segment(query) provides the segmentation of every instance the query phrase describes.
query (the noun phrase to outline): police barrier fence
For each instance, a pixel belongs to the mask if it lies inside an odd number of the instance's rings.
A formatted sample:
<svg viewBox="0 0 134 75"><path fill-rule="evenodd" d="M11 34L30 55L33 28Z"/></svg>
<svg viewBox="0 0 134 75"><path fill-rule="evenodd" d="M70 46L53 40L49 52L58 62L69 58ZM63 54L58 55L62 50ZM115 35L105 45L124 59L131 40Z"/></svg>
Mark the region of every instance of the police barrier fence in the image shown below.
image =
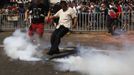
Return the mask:
<svg viewBox="0 0 134 75"><path fill-rule="evenodd" d="M76 14L78 15L77 25L76 28L73 28L72 31L82 31L80 32L87 31L107 31L107 27L108 23L107 19L107 15L106 15L103 13L80 13ZM29 22L25 22L24 19L24 14L16 15L0 14L0 30L13 30L19 28L24 29L29 27L31 22L30 18L29 17ZM120 22L118 22L118 26L123 29L127 31L133 31L134 29L134 11L130 12L122 12L119 18L118 18ZM45 30L49 30L50 31L55 29L56 23L53 21L52 21L49 23L44 24L45 28Z"/></svg>

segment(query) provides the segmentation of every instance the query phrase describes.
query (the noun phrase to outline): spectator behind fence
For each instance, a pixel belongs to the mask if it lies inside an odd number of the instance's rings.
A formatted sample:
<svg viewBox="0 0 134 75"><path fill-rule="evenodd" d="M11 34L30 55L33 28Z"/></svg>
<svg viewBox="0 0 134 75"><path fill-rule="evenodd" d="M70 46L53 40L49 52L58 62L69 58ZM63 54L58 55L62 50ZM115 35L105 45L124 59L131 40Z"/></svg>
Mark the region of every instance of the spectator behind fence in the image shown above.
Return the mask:
<svg viewBox="0 0 134 75"><path fill-rule="evenodd" d="M19 11L18 13L18 7L16 3L15 5L11 5L7 8L6 12L8 12L8 21L13 22L14 28L17 28L18 26L18 20L19 14L18 16Z"/></svg>
<svg viewBox="0 0 134 75"><path fill-rule="evenodd" d="M3 23L3 14L4 12L2 8L0 10L0 29Z"/></svg>
<svg viewBox="0 0 134 75"><path fill-rule="evenodd" d="M19 13L20 14L24 14L25 13L25 9L23 4L19 4L19 9L18 7Z"/></svg>
<svg viewBox="0 0 134 75"><path fill-rule="evenodd" d="M50 9L50 15L54 14L60 10L61 8L59 1L58 3L54 4ZM55 26L58 25L59 18L54 18L53 21Z"/></svg>
<svg viewBox="0 0 134 75"><path fill-rule="evenodd" d="M3 14L2 16L3 12L1 7L0 12L0 33L2 31L2 27L3 21Z"/></svg>
<svg viewBox="0 0 134 75"><path fill-rule="evenodd" d="M115 6L116 5L111 5L113 4L109 5L108 16L108 22L107 26L108 30L108 33L112 33L110 34L114 35L114 30L113 27L114 29L113 24L114 26L117 25L117 21L118 17L117 14L117 10Z"/></svg>

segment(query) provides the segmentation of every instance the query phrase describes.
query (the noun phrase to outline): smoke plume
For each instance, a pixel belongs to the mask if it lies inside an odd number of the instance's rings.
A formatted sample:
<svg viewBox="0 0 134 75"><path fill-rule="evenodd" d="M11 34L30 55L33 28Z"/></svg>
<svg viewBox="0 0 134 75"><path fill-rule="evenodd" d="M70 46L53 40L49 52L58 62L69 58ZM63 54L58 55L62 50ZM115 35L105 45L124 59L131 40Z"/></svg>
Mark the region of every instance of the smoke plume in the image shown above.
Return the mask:
<svg viewBox="0 0 134 75"><path fill-rule="evenodd" d="M37 46L33 44L32 44L30 40L26 34L26 33L19 31L21 30L17 30L12 34L13 35L8 37L4 40L3 44L4 42L4 48L6 55L10 57L12 59L17 59L27 61L37 61L42 60L33 56L40 54L38 53L40 52L36 50L37 48Z"/></svg>
<svg viewBox="0 0 134 75"><path fill-rule="evenodd" d="M127 41L127 44L125 40L124 46L125 47L121 49L123 50L111 50L113 49L105 50L98 49L91 47L83 47L81 46L78 48L79 50L78 56L72 56L65 58L60 59L56 59L53 61L58 62L59 62L58 67L56 64L56 68L60 69L62 71L74 71L79 72L85 75L85 74L88 75L134 75L134 50L133 52L134 48L132 44L131 46Z"/></svg>

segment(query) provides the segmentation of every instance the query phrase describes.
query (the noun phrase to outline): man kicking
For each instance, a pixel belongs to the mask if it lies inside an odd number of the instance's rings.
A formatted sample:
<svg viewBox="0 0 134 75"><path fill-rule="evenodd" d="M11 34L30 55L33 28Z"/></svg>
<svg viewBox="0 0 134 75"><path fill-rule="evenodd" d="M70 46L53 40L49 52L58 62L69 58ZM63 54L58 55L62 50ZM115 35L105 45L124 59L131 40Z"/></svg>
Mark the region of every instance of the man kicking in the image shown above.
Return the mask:
<svg viewBox="0 0 134 75"><path fill-rule="evenodd" d="M61 9L53 16L48 16L48 20L49 19L59 18L59 22L51 36L51 47L48 53L46 54L51 55L60 53L59 49L59 45L62 37L67 34L70 30L69 29L71 28L71 24L73 29L76 25L77 19L77 17L76 12L70 7L68 7L66 1L61 1L60 4L62 8L63 9Z"/></svg>
<svg viewBox="0 0 134 75"><path fill-rule="evenodd" d="M36 33L37 33L39 37L37 41L37 45L40 45L40 40L42 39L44 31L44 27L45 15L46 17L49 9L44 5L42 0L33 0L33 1L28 9L27 11L26 9L25 16L25 21L29 20L28 19L28 14L30 14L32 18L31 21L32 19L31 23L32 21L30 28L29 26L28 35L30 36L31 40L33 40L32 37L36 31Z"/></svg>

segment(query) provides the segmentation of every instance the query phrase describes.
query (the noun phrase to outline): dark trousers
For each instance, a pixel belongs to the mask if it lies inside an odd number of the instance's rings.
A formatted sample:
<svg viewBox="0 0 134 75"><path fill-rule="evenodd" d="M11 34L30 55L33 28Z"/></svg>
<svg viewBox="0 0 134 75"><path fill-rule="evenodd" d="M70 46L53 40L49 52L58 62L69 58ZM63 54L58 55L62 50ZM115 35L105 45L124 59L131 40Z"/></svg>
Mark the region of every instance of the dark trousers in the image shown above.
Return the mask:
<svg viewBox="0 0 134 75"><path fill-rule="evenodd" d="M117 18L111 18L109 15L108 17L107 24L108 32L112 34L114 34L113 24L114 25L116 26L116 28L119 26L121 26L121 21Z"/></svg>
<svg viewBox="0 0 134 75"><path fill-rule="evenodd" d="M49 52L47 53L51 55L56 53L59 52L59 45L62 37L68 33L69 31L69 29L63 26L61 26L53 32L51 36L51 47Z"/></svg>
<svg viewBox="0 0 134 75"><path fill-rule="evenodd" d="M108 17L108 21L106 22L108 22L107 26L108 30L109 33L113 34L113 25L119 26L118 25L118 19L116 18L111 18L109 15Z"/></svg>

